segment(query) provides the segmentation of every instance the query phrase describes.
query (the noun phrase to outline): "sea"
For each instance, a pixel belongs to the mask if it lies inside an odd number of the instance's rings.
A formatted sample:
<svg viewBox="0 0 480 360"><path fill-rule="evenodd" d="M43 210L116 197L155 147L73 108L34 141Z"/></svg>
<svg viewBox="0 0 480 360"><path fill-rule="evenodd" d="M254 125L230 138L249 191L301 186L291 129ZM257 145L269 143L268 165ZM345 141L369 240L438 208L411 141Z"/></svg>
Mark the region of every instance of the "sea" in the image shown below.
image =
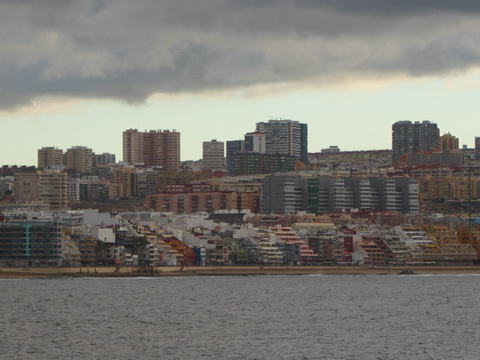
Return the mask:
<svg viewBox="0 0 480 360"><path fill-rule="evenodd" d="M480 276L472 275L338 276L296 275L261 276L114 278L0 279L0 359L103 359L396 359L480 359Z"/></svg>

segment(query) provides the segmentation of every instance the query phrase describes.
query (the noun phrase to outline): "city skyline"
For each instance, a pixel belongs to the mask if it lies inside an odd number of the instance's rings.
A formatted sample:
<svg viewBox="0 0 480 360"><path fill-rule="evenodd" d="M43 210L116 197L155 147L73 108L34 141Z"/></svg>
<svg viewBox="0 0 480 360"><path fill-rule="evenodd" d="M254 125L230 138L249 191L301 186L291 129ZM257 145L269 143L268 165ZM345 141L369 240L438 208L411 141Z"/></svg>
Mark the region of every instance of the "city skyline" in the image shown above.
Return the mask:
<svg viewBox="0 0 480 360"><path fill-rule="evenodd" d="M175 130L181 133L181 160L199 160L202 156L202 142L214 139L224 142L241 138L246 133L255 131L255 124L273 119L289 119L309 124L309 152L318 152L335 144L344 150L391 149L391 125L400 120L421 121L428 120L438 124L441 135L448 132L460 139L460 145L474 146L475 137L480 135L475 107L480 81L479 22L480 4L468 1L453 4L433 1L379 2L375 0L363 1L361 7L350 1L295 1L245 2L212 0L164 2L142 1L134 5L127 1L63 1L60 7L53 1L37 3L0 1L0 32L5 40L0 45L0 122L3 133L0 164L35 165L38 148L53 146L64 150L73 146L87 146L97 153L112 153L122 160L122 132L131 128L140 130Z"/></svg>

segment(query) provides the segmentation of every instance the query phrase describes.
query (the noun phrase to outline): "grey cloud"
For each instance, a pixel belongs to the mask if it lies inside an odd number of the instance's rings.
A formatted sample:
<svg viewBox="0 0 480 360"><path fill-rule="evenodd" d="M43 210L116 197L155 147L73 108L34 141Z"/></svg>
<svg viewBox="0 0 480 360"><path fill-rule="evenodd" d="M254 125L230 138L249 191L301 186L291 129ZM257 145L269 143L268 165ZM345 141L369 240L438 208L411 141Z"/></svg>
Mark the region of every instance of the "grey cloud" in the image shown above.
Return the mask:
<svg viewBox="0 0 480 360"><path fill-rule="evenodd" d="M21 106L40 96L59 96L118 99L129 102L141 102L154 93L199 92L209 90L246 87L281 82L302 82L315 81L320 84L352 77L404 74L412 76L446 75L453 72L465 71L480 64L480 28L478 16L480 1L460 1L327 0L323 1L303 0L180 0L170 1L142 0L133 2L128 0L26 0L0 1L0 108L12 108Z"/></svg>
<svg viewBox="0 0 480 360"><path fill-rule="evenodd" d="M440 12L468 14L480 12L480 3L475 0L463 0L459 1L445 0L358 0L295 0L298 5L306 6L312 8L328 8L340 12L348 13L365 14L372 16L388 16L392 17L418 15L423 15L431 13Z"/></svg>

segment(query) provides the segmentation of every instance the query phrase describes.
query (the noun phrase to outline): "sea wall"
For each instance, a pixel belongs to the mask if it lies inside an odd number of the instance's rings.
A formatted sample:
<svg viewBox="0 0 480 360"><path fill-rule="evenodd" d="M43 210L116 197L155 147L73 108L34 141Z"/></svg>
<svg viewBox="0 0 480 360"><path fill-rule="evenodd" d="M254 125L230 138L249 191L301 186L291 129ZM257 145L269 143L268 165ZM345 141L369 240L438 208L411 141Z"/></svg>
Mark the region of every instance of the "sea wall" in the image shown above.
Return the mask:
<svg viewBox="0 0 480 360"><path fill-rule="evenodd" d="M81 267L52 267L30 268L0 268L0 278L17 277L117 277L170 276L237 276L260 275L374 275L425 275L460 274L480 274L480 266L399 266L379 268L352 266L296 266L286 267L274 266L270 267L248 266L227 266L219 267L211 266L201 267L197 266L187 267L131 267L125 266L120 268L104 266L83 266Z"/></svg>

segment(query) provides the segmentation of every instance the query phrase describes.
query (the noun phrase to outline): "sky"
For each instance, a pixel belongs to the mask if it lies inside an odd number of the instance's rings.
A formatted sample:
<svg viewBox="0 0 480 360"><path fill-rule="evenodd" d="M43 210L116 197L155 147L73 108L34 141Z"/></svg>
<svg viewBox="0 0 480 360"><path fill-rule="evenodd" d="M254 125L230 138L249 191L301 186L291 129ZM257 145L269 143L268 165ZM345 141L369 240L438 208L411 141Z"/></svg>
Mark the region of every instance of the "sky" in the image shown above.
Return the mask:
<svg viewBox="0 0 480 360"><path fill-rule="evenodd" d="M480 136L478 101L480 97L480 2L476 0L197 0L0 0L0 165L36 165L38 148L52 146L65 150L76 145L91 147L95 153L112 152L122 161L122 132L131 128L141 130L175 130L181 132L181 160L201 159L202 142L214 139L221 141L242 139L245 133L255 131L255 123L274 119L293 119L309 125L309 153L334 145L345 151L391 148L391 125L398 120L432 121L438 124L441 134L450 133L458 137L461 145L473 146L475 136Z"/></svg>

